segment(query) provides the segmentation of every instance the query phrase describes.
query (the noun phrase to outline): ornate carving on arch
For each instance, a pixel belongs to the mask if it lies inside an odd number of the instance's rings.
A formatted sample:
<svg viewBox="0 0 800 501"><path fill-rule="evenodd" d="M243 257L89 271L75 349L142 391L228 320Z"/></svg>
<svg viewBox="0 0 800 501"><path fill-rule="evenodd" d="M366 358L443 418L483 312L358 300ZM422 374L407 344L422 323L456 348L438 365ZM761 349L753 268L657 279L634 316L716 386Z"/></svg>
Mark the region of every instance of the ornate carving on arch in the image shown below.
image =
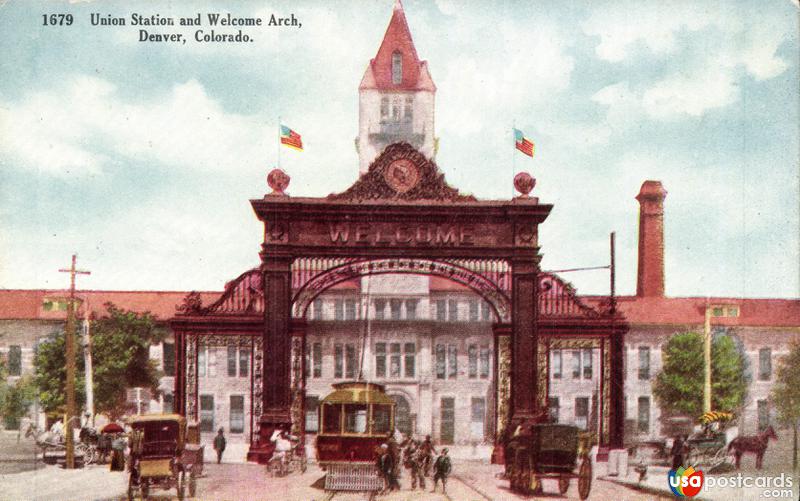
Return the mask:
<svg viewBox="0 0 800 501"><path fill-rule="evenodd" d="M197 375L197 340L195 336L186 336L186 377L185 382L186 394L186 417L190 419L197 419L197 392L198 388Z"/></svg>
<svg viewBox="0 0 800 501"><path fill-rule="evenodd" d="M195 315L204 314L205 310L202 305L202 299L200 293L196 291L190 291L183 299L181 304L175 307L179 314L190 315Z"/></svg>
<svg viewBox="0 0 800 501"><path fill-rule="evenodd" d="M449 262L407 258L389 258L381 259L349 262L320 273L308 281L293 297L293 316L297 318L301 317L315 297L327 288L346 280L368 275L392 273L408 273L439 276L455 281L472 289L493 306L501 322L509 322L511 315L510 300L498 285L482 275L464 267Z"/></svg>
<svg viewBox="0 0 800 501"><path fill-rule="evenodd" d="M369 200L436 201L449 202L466 202L477 201L473 195L464 195L447 183L435 163L430 160L408 143L400 142L389 145L373 162L366 173L357 180L352 186L342 193L328 195L328 201L350 201L355 202Z"/></svg>
<svg viewBox="0 0 800 501"><path fill-rule="evenodd" d="M251 443L257 443L259 438L259 427L257 424L261 416L263 407L263 340L261 336L256 336L253 341L253 367L252 390L251 400L253 411L251 418L257 425L251 427Z"/></svg>
<svg viewBox="0 0 800 501"><path fill-rule="evenodd" d="M541 317L573 317L598 318L602 316L601 312L585 304L579 299L573 286L554 274L542 272L539 277L538 311Z"/></svg>
<svg viewBox="0 0 800 501"><path fill-rule="evenodd" d="M497 337L497 396L496 437L502 437L510 420L511 376L511 338L507 335Z"/></svg>
<svg viewBox="0 0 800 501"><path fill-rule="evenodd" d="M258 314L264 312L264 301L262 281L262 275L258 267L245 272L234 280L226 284L225 290L219 299L207 307L201 307L199 302L195 303L194 299L190 300L192 305L196 304L198 307L184 310L179 308L183 315L229 315ZM192 292L197 295L197 301L199 301L199 294Z"/></svg>
<svg viewBox="0 0 800 501"><path fill-rule="evenodd" d="M197 336L199 345L204 346L228 346L250 348L253 341L253 336L247 335L234 335L212 334L201 334Z"/></svg>

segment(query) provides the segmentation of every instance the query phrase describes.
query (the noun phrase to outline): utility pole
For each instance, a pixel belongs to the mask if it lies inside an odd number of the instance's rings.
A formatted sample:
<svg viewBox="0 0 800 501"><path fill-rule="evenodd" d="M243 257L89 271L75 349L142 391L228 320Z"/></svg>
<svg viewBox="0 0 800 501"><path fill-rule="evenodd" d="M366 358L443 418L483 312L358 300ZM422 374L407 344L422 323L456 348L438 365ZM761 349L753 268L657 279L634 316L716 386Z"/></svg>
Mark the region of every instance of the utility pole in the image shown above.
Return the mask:
<svg viewBox="0 0 800 501"><path fill-rule="evenodd" d="M72 254L71 268L67 269L60 269L59 272L70 273L70 293L68 303L66 329L65 334L66 356L66 420L65 424L66 442L66 469L74 469L74 436L71 422L76 413L75 408L75 351L74 338L75 312L74 308L75 296L75 278L76 274L83 274L87 275L91 272L76 269L76 255Z"/></svg>
<svg viewBox="0 0 800 501"><path fill-rule="evenodd" d="M704 335L704 376L703 409L704 413L711 411L711 307L706 299L705 310Z"/></svg>
<svg viewBox="0 0 800 501"><path fill-rule="evenodd" d="M85 377L86 412L89 413L90 423L87 422L87 427L91 422L91 426L94 426L95 413L94 410L93 385L93 369L91 347L90 322L91 311L88 296L83 301L84 310L83 327L82 329L84 346Z"/></svg>

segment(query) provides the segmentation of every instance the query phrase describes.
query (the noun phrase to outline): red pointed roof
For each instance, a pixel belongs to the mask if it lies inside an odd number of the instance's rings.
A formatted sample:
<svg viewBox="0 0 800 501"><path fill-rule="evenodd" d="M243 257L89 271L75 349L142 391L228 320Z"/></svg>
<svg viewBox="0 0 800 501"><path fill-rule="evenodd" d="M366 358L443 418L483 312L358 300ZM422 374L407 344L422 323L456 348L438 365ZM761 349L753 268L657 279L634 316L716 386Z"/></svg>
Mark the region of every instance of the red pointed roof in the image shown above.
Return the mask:
<svg viewBox="0 0 800 501"><path fill-rule="evenodd" d="M419 60L407 22L401 1L397 0L393 9L393 13L382 42L375 58L370 61L359 88L364 89L393 90L422 90L435 91L435 87L427 67L427 62ZM392 80L392 61L394 53L400 53L402 60L402 79L400 84L394 84Z"/></svg>

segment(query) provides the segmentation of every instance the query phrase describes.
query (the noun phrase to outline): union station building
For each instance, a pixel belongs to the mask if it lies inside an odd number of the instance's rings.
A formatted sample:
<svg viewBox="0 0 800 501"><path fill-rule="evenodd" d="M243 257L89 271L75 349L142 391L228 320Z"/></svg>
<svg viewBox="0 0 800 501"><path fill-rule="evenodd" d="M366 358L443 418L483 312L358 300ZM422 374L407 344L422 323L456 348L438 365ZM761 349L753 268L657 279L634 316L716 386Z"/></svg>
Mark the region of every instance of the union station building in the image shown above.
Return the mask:
<svg viewBox="0 0 800 501"><path fill-rule="evenodd" d="M359 87L358 167L353 166L354 184L344 192L319 199L286 195L287 178L275 171L265 198L250 201L256 216L264 223L264 241L253 267L227 283L222 291L80 291L79 316L102 315L106 301L128 310L152 312L170 337L150 352L163 372L160 395L149 395L142 412L179 412L199 421L205 442L210 442L216 429L223 426L230 443L244 444L252 461L270 452L267 438L274 427L287 424L311 442L318 429L317 406L336 382L358 380L381 383L397 404L396 428L404 434L431 435L436 443L468 447L487 457L507 426L548 413L557 422L574 424L594 432L602 453L632 441L661 437L661 412L651 390L661 366L661 348L673 333L702 331L706 309L710 307L714 334L733 336L747 358L749 387L739 426L747 434L774 421L770 395L777 360L800 335L800 299L665 297L663 225L667 192L659 181L644 181L640 192L629 195L640 204L637 292L631 296L582 296L560 276L540 270L539 228L553 208L531 194L531 179L522 174L515 182L520 195L508 200L477 200L449 185L436 165L435 104L436 87L427 63L419 59L402 7L397 4L375 58L369 61ZM11 381L31 371L35 346L63 326L66 313L66 290L1 290L0 295L0 352L7 362Z"/></svg>

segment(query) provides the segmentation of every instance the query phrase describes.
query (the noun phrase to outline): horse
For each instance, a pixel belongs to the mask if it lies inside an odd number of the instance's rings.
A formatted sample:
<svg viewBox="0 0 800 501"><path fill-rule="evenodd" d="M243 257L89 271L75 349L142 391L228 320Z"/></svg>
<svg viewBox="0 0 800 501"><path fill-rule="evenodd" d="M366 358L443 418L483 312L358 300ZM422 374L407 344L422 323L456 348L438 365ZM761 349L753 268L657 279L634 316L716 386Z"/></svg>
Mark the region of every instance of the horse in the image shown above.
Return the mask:
<svg viewBox="0 0 800 501"><path fill-rule="evenodd" d="M768 442L770 438L777 440L778 438L774 428L770 425L763 431L755 436L739 436L732 440L728 447L728 453L732 450L735 457L735 465L736 469L740 469L740 461L743 454L750 451L756 455L756 469L762 469L762 465L763 457L768 446Z"/></svg>

